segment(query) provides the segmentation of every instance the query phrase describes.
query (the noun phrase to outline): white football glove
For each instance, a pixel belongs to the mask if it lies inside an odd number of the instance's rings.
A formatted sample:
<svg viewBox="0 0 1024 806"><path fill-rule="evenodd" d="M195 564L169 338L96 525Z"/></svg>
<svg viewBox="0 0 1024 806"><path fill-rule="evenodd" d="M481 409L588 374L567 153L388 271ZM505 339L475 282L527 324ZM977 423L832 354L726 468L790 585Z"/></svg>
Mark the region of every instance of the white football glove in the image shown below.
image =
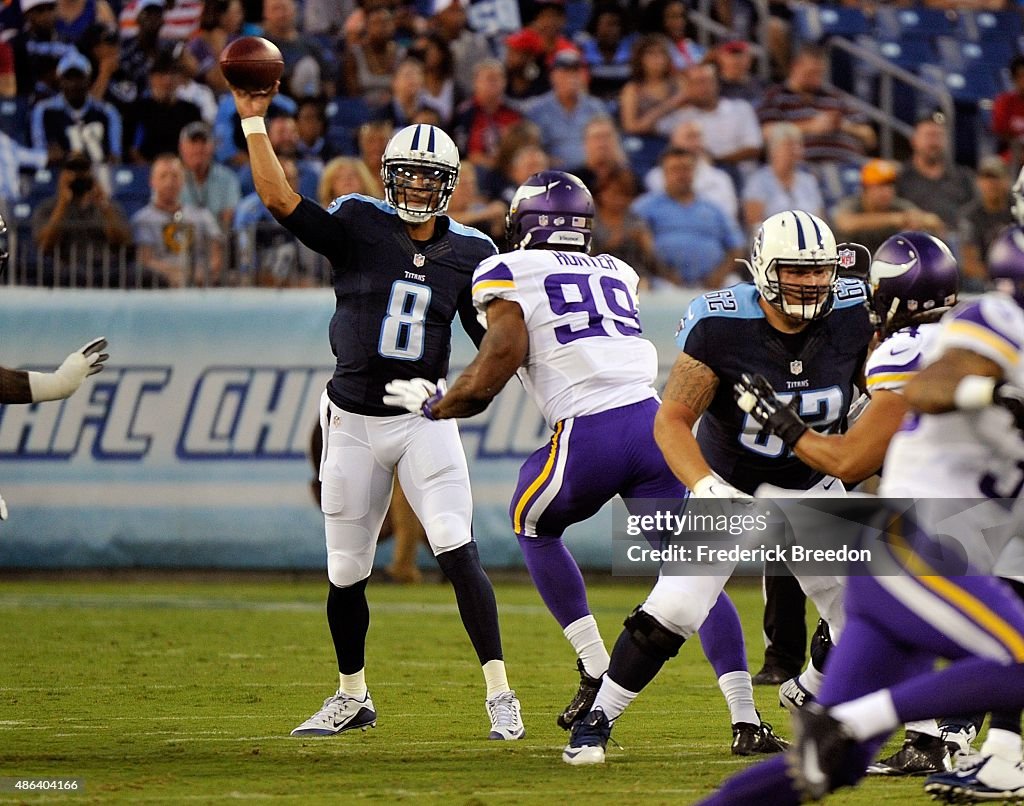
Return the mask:
<svg viewBox="0 0 1024 806"><path fill-rule="evenodd" d="M752 496L742 492L734 487L712 475L707 475L696 482L691 490L691 494L695 497L700 498L745 499L752 499Z"/></svg>
<svg viewBox="0 0 1024 806"><path fill-rule="evenodd" d="M8 510L7 505L1 494L0 494L0 520L6 520L8 517Z"/></svg>
<svg viewBox="0 0 1024 806"><path fill-rule="evenodd" d="M62 399L69 397L80 387L85 378L101 371L104 367L104 363L110 356L102 351L108 346L105 337L100 337L91 341L67 357L56 371L52 373L28 372L32 402L37 402Z"/></svg>
<svg viewBox="0 0 1024 806"><path fill-rule="evenodd" d="M422 378L417 378L410 380L394 380L385 384L385 391L389 393L384 395L382 399L385 405L405 409L411 413L418 414L429 419L433 419L430 409L431 405L437 403L443 396L446 391L446 385L443 379L437 384Z"/></svg>

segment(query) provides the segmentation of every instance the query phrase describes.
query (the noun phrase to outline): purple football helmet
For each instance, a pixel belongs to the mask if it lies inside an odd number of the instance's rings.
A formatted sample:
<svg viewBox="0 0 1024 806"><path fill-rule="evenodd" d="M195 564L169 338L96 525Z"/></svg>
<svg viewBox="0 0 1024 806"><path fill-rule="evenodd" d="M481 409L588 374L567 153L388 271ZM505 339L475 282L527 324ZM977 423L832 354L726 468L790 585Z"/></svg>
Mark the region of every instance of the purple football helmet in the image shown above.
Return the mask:
<svg viewBox="0 0 1024 806"><path fill-rule="evenodd" d="M0 216L0 278L2 278L6 270L9 256L8 245L7 226L2 216Z"/></svg>
<svg viewBox="0 0 1024 806"><path fill-rule="evenodd" d="M989 275L995 288L1013 296L1018 305L1024 308L1024 227L1012 225L1002 230L990 246L987 257Z"/></svg>
<svg viewBox="0 0 1024 806"><path fill-rule="evenodd" d="M957 262L947 245L932 235L917 231L909 231L890 236L875 252L869 269L869 310L873 324L884 336L909 325L935 320L956 303L959 287L959 270Z"/></svg>
<svg viewBox="0 0 1024 806"><path fill-rule="evenodd" d="M506 219L506 233L510 248L516 250L546 245L550 248L589 253L595 207L591 193L578 177L562 171L548 170L531 175L514 193Z"/></svg>

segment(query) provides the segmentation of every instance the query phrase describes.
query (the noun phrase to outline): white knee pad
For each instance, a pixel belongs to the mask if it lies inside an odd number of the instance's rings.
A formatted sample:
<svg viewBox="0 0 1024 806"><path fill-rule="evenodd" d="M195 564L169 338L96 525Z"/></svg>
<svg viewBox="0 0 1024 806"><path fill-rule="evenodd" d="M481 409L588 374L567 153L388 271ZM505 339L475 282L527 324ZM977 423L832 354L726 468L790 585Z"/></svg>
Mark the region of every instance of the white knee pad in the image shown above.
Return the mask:
<svg viewBox="0 0 1024 806"><path fill-rule="evenodd" d="M705 596L696 595L694 589L687 590L686 583L698 579L697 577L678 577L662 576L658 581L641 608L667 628L687 639L697 632L717 597L718 593L709 599Z"/></svg>
<svg viewBox="0 0 1024 806"><path fill-rule="evenodd" d="M327 559L328 576L331 583L337 587L348 587L368 577L371 573L374 551L357 552L336 550L329 549Z"/></svg>
<svg viewBox="0 0 1024 806"><path fill-rule="evenodd" d="M441 513L432 518L427 522L423 524L430 546L435 556L442 553L461 547L471 541L471 530L465 518L461 514L451 513Z"/></svg>
<svg viewBox="0 0 1024 806"><path fill-rule="evenodd" d="M821 616L829 626L830 634L833 642L837 643L845 625L844 596L846 579L842 577L826 575L818 576L805 576L797 575L797 579L804 592L812 601Z"/></svg>

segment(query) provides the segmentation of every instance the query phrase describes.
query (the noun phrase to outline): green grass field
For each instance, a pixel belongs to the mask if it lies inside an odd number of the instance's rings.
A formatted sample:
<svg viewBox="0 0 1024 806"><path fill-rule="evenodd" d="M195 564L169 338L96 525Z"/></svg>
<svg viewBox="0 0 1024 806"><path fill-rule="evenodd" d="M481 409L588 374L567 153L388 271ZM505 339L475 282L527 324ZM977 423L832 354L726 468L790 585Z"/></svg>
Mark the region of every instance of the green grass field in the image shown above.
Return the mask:
<svg viewBox="0 0 1024 806"><path fill-rule="evenodd" d="M617 804L691 803L748 762L730 756L728 712L695 640L662 673L617 725L614 736L624 749L611 748L606 766L572 769L559 760L565 736L553 719L576 688L572 651L528 582L497 585L509 676L523 704L528 737L517 743L488 742L481 674L446 585L407 587L369 585L372 615L366 675L380 717L377 729L324 739L292 739L287 733L336 688L337 678L323 607L326 582L143 577L108 581L8 580L0 583L0 777L78 777L84 779L84 794L0 794L0 802L118 802L221 803L231 800L354 803L522 804L574 800ZM623 616L645 596L648 585L597 583L591 585L591 603L608 643L615 641ZM837 804L928 803L918 781L874 781L829 801ZM759 591L753 587L733 588L755 664L761 660ZM773 701L774 689L756 691L762 714L788 736L788 719Z"/></svg>

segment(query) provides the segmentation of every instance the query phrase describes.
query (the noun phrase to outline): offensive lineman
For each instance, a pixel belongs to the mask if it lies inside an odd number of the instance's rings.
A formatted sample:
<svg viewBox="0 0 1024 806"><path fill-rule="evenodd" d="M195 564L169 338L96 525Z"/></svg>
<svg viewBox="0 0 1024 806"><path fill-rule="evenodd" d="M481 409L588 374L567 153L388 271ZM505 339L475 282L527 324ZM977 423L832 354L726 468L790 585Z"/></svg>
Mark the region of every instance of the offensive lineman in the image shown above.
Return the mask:
<svg viewBox="0 0 1024 806"><path fill-rule="evenodd" d="M475 320L470 293L472 270L480 260L497 252L493 242L479 231L457 224L444 214L458 179L460 155L444 131L429 125L413 125L396 133L386 147L381 168L387 203L359 195L342 196L325 209L292 190L266 135L263 118L277 87L258 95L232 88L248 148L256 187L262 201L283 227L330 260L337 304L329 335L337 366L319 405L324 446L320 467L328 558L328 621L338 661L340 686L318 711L291 732L297 736L323 736L375 725L377 715L364 678L364 656L369 617L365 588L371 572L376 540L389 502L395 470L412 508L423 525L439 566L452 583L461 617L483 669L491 739L514 740L524 736L519 703L506 680L494 592L480 562L471 531L472 502L466 461L455 423L427 423L381 402L386 380L396 377L442 377L447 373L452 320L458 312L467 330L478 341L482 330Z"/></svg>
<svg viewBox="0 0 1024 806"><path fill-rule="evenodd" d="M446 393L423 379L389 382L387 401L432 419L471 416L483 410L516 372L554 432L549 444L535 452L522 467L509 512L527 565L539 592L578 654L581 685L576 697L559 718L558 724L567 729L589 711L610 658L589 609L581 572L561 539L567 526L588 519L617 494L626 499L685 499L686 491L666 465L653 440L653 424L659 401L652 385L658 369L655 347L641 337L637 300L638 277L632 267L609 255L588 256L594 207L590 192L575 176L558 171L543 171L530 177L514 194L506 224L512 251L484 260L474 274L473 299L489 326L478 355ZM738 615L722 588L726 578L687 577L687 584L665 608L669 618L649 604L626 618L627 630L670 632L657 624L652 613L672 623L679 620L701 628L702 646L711 661L731 711L734 755L778 752L786 746L756 712ZM677 650L684 637L672 635Z"/></svg>

